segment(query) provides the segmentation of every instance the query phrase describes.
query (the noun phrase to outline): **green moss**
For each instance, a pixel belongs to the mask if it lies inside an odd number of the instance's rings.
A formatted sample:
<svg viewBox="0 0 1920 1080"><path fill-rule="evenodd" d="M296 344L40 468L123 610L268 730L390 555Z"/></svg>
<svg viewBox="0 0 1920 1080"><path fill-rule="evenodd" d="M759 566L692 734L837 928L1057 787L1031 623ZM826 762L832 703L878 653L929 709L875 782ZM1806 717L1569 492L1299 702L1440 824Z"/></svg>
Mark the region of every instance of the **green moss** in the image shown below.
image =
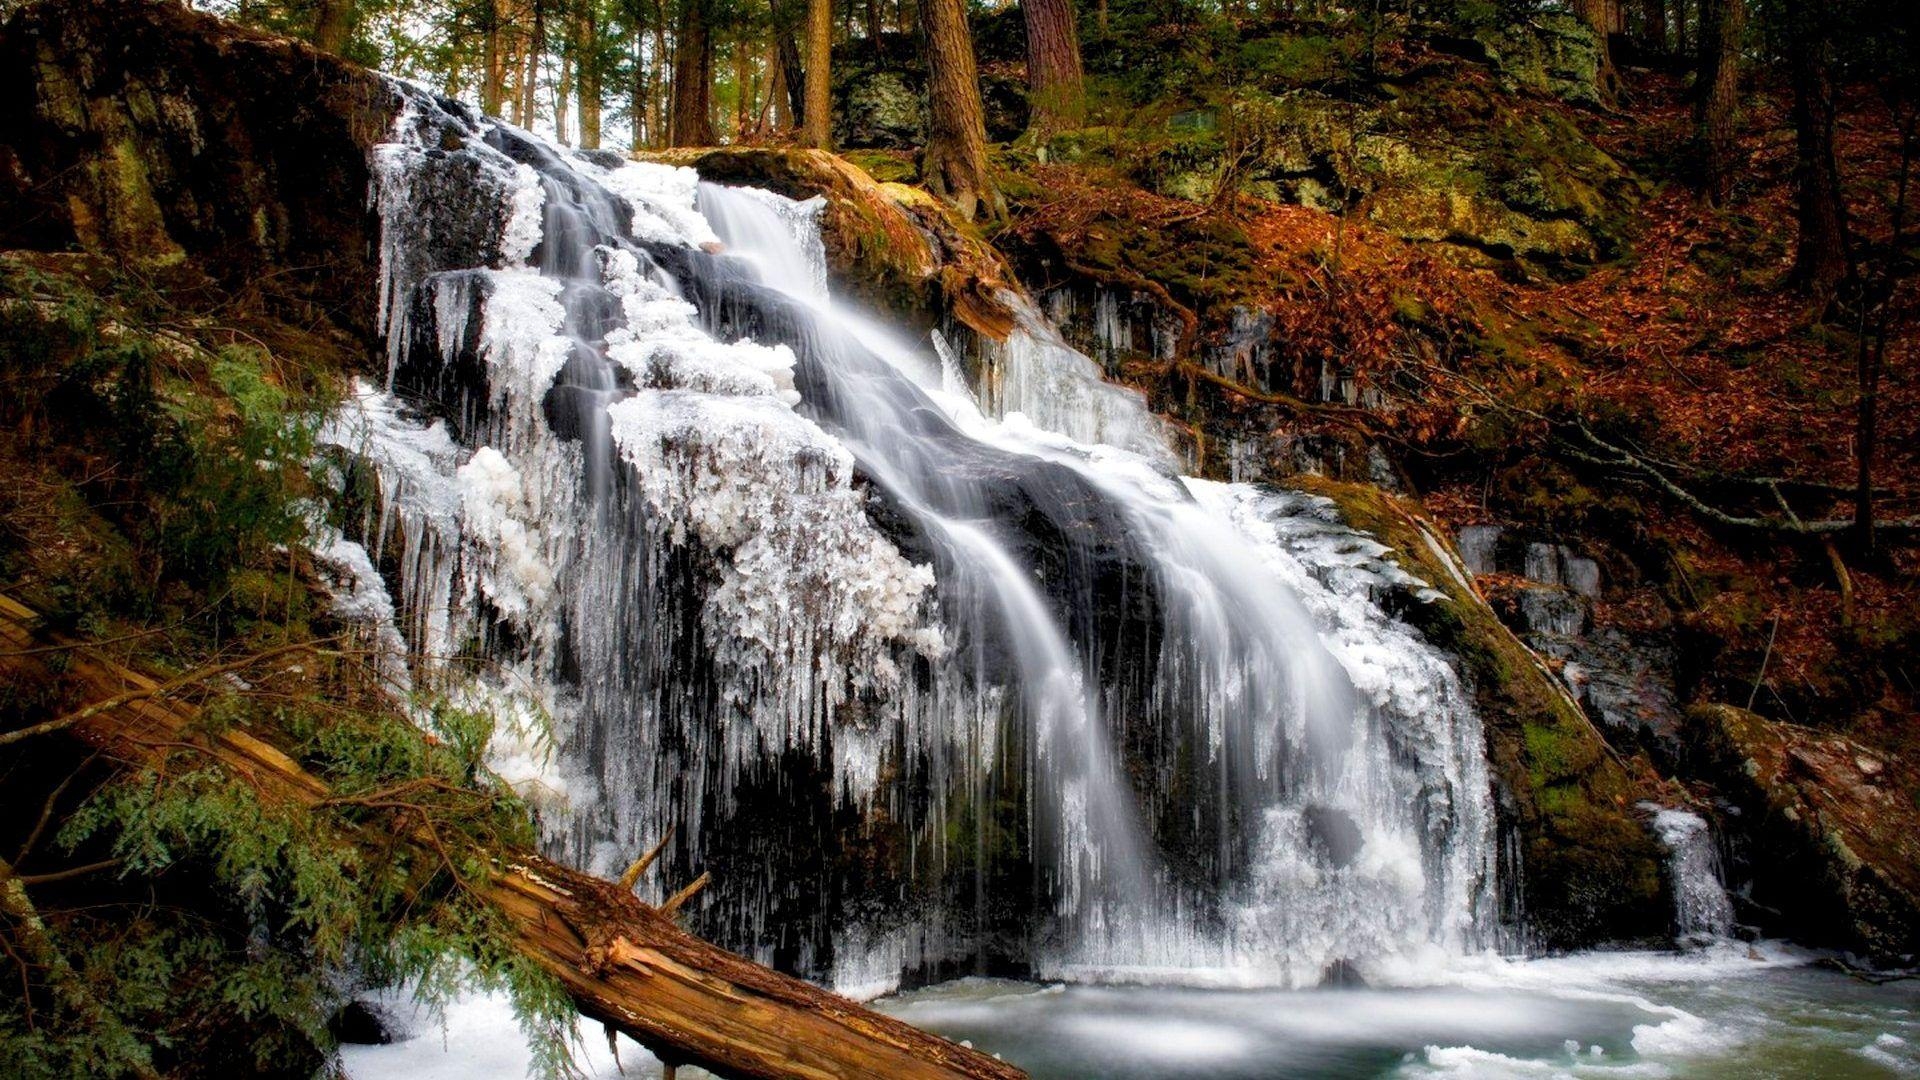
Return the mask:
<svg viewBox="0 0 1920 1080"><path fill-rule="evenodd" d="M918 165L913 154L907 152L879 150L855 150L845 152L842 156L850 163L867 173L876 181L882 183L916 183L919 179Z"/></svg>
<svg viewBox="0 0 1920 1080"><path fill-rule="evenodd" d="M1667 916L1659 870L1660 851L1633 813L1635 781L1611 755L1601 737L1534 658L1456 574L1457 561L1434 550L1441 542L1414 505L1372 486L1302 476L1298 485L1334 500L1346 521L1383 541L1403 568L1442 592L1447 599L1414 607L1404 616L1430 641L1456 657L1481 715L1497 786L1515 805L1515 823L1527 842L1526 891L1533 930L1543 943L1565 946L1664 932Z"/></svg>

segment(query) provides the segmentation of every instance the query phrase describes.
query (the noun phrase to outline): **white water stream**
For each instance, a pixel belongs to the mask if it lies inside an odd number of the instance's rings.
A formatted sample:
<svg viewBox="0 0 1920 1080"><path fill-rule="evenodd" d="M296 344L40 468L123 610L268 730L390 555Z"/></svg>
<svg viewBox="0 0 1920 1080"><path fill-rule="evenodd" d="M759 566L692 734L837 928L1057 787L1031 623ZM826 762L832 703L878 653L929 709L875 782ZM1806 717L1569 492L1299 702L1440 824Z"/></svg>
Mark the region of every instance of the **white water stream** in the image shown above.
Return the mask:
<svg viewBox="0 0 1920 1080"><path fill-rule="evenodd" d="M1487 946L1495 917L1491 812L1480 727L1449 663L1380 606L1387 591L1426 595L1375 543L1340 526L1325 503L1299 495L1181 478L1138 396L1104 383L1021 296L1007 294L1020 324L991 357L987 415L940 354L830 300L815 204L699 183L689 170L577 156L417 92L392 141L375 152L390 384L366 389L323 435L378 490L327 544L365 592L365 562L391 580L413 681L520 718L501 742L512 776L538 793L555 850L603 873L673 829L669 874L717 869L700 928L739 949L845 986L870 989L931 965L1019 965L1039 973L1311 986L1335 966L1387 979ZM527 717L550 718L552 754L538 770L539 731ZM869 843L897 853L857 874Z"/></svg>

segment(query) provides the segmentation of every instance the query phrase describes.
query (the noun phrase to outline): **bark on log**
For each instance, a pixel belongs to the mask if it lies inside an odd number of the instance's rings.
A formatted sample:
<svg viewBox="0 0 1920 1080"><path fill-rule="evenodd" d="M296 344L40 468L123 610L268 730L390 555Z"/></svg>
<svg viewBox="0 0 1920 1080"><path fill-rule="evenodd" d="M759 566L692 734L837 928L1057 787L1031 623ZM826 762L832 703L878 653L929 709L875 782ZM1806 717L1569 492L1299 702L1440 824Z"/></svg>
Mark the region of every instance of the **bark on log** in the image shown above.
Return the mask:
<svg viewBox="0 0 1920 1080"><path fill-rule="evenodd" d="M750 1078L898 1078L908 1080L1015 1080L1025 1074L1008 1064L878 1013L828 991L741 958L690 934L619 886L567 868L531 852L511 851L497 855L498 870L486 894L517 925L519 949L561 981L582 1013L630 1036L671 1064L700 1066L722 1076ZM192 742L266 795L314 806L332 794L327 785L272 745L236 728L213 734L194 730L190 709L156 694L86 716L66 731L124 761L154 761L184 742ZM9 677L48 672L35 612L0 594L0 672ZM157 682L79 647L65 653L64 678L78 682L92 698L107 699L157 687Z"/></svg>

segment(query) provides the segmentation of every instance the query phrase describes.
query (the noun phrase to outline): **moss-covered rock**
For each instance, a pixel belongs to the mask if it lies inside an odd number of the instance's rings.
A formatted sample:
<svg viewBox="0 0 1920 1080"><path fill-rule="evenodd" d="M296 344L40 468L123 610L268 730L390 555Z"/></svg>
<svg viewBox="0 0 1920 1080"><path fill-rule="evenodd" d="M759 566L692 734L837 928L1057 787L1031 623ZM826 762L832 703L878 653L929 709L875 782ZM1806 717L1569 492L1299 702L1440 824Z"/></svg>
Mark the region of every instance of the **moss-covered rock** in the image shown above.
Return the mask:
<svg viewBox="0 0 1920 1080"><path fill-rule="evenodd" d="M1403 567L1445 594L1446 600L1413 607L1405 616L1433 642L1455 656L1482 715L1502 828L1519 832L1521 865L1502 869L1519 875L1527 934L1534 945L1551 949L1575 948L1604 941L1665 938L1672 914L1661 872L1663 854L1634 809L1647 790L1645 762L1619 757L1542 663L1499 620L1474 589L1456 554L1414 503L1367 485L1300 477L1298 486L1333 499L1349 522L1391 546Z"/></svg>
<svg viewBox="0 0 1920 1080"><path fill-rule="evenodd" d="M1920 803L1911 795L1920 785L1910 762L1903 762L1839 736L1774 721L1729 705L1702 705L1688 712L1683 732L1688 774L1712 784L1738 812L1722 822L1740 838L1737 873L1752 878L1742 916L1771 933L1784 934L1805 942L1854 950L1879 963L1911 964L1920 949Z"/></svg>
<svg viewBox="0 0 1920 1080"><path fill-rule="evenodd" d="M927 108L921 94L915 91L899 73L891 71L871 71L860 78L843 83L844 91L837 101L833 127L836 144L854 149L919 147L924 141L927 121Z"/></svg>
<svg viewBox="0 0 1920 1080"><path fill-rule="evenodd" d="M1054 152L1064 160L1095 160L1107 155L1128 166L1143 184L1162 194L1204 203L1216 198L1224 184L1256 197L1334 211L1351 210L1402 239L1431 244L1471 265L1525 264L1557 271L1597 263L1621 254L1629 215L1645 193L1637 177L1588 139L1561 106L1538 101L1510 87L1516 80L1462 66L1400 84L1381 82L1365 93L1333 94L1320 89L1241 90L1222 108L1182 112L1120 140L1104 132L1077 133L1055 141ZM1126 143L1152 148L1141 160L1128 161Z"/></svg>
<svg viewBox="0 0 1920 1080"><path fill-rule="evenodd" d="M849 160L818 150L730 148L659 151L646 156L650 159L691 166L711 181L761 186L792 198L825 197L827 205L820 224L835 290L929 329L956 320L963 328L997 340L1005 337L1014 321L1000 294L1019 285L1003 259L973 226L962 221L924 190L901 183L881 183Z"/></svg>
<svg viewBox="0 0 1920 1080"><path fill-rule="evenodd" d="M887 31L874 37L859 37L835 47L832 68L832 114L830 126L836 147L844 149L917 150L924 142L929 120L928 80L923 51L916 36ZM1026 128L1029 113L1023 81L991 66L981 71L980 88L988 141L1005 142L1017 138Z"/></svg>
<svg viewBox="0 0 1920 1080"><path fill-rule="evenodd" d="M1566 12L1545 12L1524 20L1504 20L1480 28L1473 36L1489 66L1508 89L1548 95L1573 104L1596 106L1601 102L1599 87L1600 51L1594 35L1579 19Z"/></svg>

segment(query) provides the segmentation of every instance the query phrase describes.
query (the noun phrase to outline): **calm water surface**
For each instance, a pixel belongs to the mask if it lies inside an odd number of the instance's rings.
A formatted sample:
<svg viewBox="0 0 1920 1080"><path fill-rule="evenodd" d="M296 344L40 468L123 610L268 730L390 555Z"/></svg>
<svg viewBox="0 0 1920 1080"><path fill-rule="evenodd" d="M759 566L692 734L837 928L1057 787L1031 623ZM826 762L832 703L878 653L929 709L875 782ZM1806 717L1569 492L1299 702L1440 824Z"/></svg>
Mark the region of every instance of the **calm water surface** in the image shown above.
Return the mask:
<svg viewBox="0 0 1920 1080"><path fill-rule="evenodd" d="M1296 991L1109 986L1066 986L969 979L895 996L877 1004L898 1017L997 1054L1027 1069L1037 1080L1322 1077L1700 1077L1711 1078L1920 1076L1920 981L1875 985L1805 962L1806 956L1771 946L1728 945L1696 954L1610 953L1517 963L1495 961L1454 971L1431 987Z"/></svg>

